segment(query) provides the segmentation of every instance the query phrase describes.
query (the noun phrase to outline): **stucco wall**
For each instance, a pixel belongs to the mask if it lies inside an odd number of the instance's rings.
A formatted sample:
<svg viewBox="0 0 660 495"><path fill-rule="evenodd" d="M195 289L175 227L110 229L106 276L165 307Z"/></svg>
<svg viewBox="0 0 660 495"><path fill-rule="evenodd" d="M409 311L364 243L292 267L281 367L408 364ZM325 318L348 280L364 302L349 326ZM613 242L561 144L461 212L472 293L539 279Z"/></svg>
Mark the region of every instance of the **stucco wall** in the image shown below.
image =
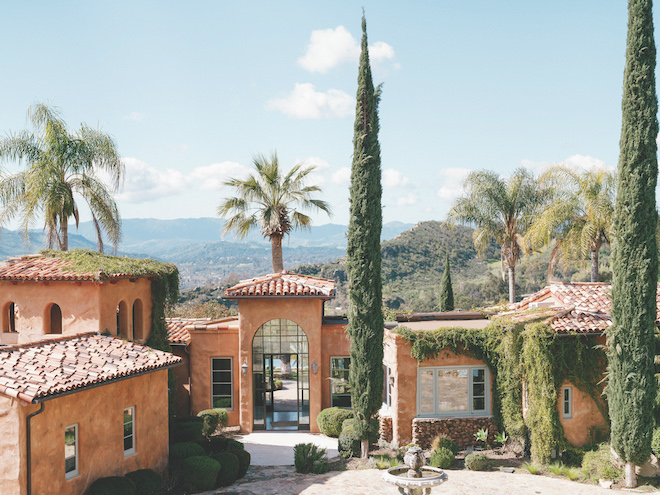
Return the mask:
<svg viewBox="0 0 660 495"><path fill-rule="evenodd" d="M593 399L586 393L582 391L566 380L559 389L558 394L559 399L557 406L560 421L564 429L565 437L573 446L580 447L592 440L591 435L593 429L601 427L607 428L604 418ZM572 386L572 398L571 402L572 410L571 418L564 418L562 412L563 401L562 392L564 386Z"/></svg>
<svg viewBox="0 0 660 495"><path fill-rule="evenodd" d="M240 375L240 425L242 430L250 433L253 429L252 360L252 342L254 335L260 326L273 319L286 319L294 322L302 328L308 338L310 367L315 362L321 370L323 366L321 329L322 315L322 300L318 299L276 298L269 299L256 297L252 299L239 299L239 323L240 327L239 342L239 359L241 366L244 362L248 364L248 371L246 376ZM314 433L319 433L316 418L321 409L322 399L322 371L315 374L310 371L310 430Z"/></svg>
<svg viewBox="0 0 660 495"><path fill-rule="evenodd" d="M45 402L44 411L32 419L32 481L34 494L50 493L79 495L83 493L93 481L101 477L119 475L138 469L149 468L161 472L166 468L168 459L168 421L167 370L161 370ZM65 480L64 465L64 432L66 427L78 423L78 435L79 475L69 480ZM124 458L123 441L123 409L135 405L135 453ZM35 405L19 409L24 415L39 408Z"/></svg>
<svg viewBox="0 0 660 495"><path fill-rule="evenodd" d="M116 311L120 301L126 302L127 308L128 338L141 342L146 342L150 334L151 328L151 312L152 306L151 281L145 278L133 280L119 280L115 282L106 282L99 286L99 313L100 317L99 328L102 333L108 331L113 335L117 335ZM142 303L142 335L134 331L132 317L134 304L138 298Z"/></svg>
<svg viewBox="0 0 660 495"><path fill-rule="evenodd" d="M342 324L333 324L331 325L322 325L322 364L319 371L322 381L322 399L321 404L323 409L331 407L331 392L330 387L331 361L331 357L349 356L350 352L350 342L346 330L346 326Z"/></svg>
<svg viewBox="0 0 660 495"><path fill-rule="evenodd" d="M189 378L190 378L189 369L189 355L185 346L181 345L172 345L172 353L177 356L183 359L182 365L172 368L175 381L175 396L174 401L176 416L186 416L191 413Z"/></svg>
<svg viewBox="0 0 660 495"><path fill-rule="evenodd" d="M0 395L0 451L2 456L0 463L0 493L4 495L22 495L26 489L25 466L25 420L21 410L24 406L20 406L18 401Z"/></svg>

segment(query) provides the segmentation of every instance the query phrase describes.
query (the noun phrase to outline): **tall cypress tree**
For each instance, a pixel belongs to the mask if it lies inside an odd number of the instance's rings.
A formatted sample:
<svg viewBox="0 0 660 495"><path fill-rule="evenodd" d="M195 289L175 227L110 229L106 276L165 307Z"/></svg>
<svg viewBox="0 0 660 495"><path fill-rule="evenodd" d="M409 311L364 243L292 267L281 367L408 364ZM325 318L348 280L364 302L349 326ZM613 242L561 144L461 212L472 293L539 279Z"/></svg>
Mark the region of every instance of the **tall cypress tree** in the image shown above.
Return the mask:
<svg viewBox="0 0 660 495"><path fill-rule="evenodd" d="M626 485L636 486L635 465L642 465L650 456L653 421L653 406L655 395L654 366L654 323L656 319L656 302L658 259L655 232L657 218L655 192L658 172L656 139L658 131L655 79L656 51L654 42L651 0L629 0L628 31L622 105L622 123L615 218L615 225L612 296L612 311L613 325L608 335L609 380L607 391L611 420L611 445L626 464Z"/></svg>
<svg viewBox="0 0 660 495"><path fill-rule="evenodd" d="M453 291L450 273L450 267L449 254L447 254L446 257L445 271L444 272L441 281L440 304L440 311L454 311L454 300Z"/></svg>
<svg viewBox="0 0 660 495"><path fill-rule="evenodd" d="M353 143L354 147L350 192L350 216L347 252L347 269L349 286L348 327L351 360L350 381L352 392L352 403L355 416L354 426L355 432L362 441L362 457L366 458L368 453L368 421L376 414L382 403L382 391L383 329L380 236L382 227L381 199L382 193L381 181L378 108L381 86L374 90L369 60L366 29L366 20L363 14L362 23L362 37Z"/></svg>

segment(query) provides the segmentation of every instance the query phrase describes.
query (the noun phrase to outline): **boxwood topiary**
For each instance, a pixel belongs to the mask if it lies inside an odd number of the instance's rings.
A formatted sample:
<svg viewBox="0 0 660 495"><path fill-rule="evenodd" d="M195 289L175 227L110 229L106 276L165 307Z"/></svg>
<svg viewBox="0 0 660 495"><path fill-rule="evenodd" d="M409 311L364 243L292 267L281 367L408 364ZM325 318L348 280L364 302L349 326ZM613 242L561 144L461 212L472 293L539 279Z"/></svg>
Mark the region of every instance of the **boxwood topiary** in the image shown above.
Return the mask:
<svg viewBox="0 0 660 495"><path fill-rule="evenodd" d="M244 450L244 444L241 442L230 438L227 442L227 450L235 450L239 449L240 450Z"/></svg>
<svg viewBox="0 0 660 495"><path fill-rule="evenodd" d="M237 478L242 478L246 473L250 465L251 459L251 455L246 451L242 449L232 449L227 451L228 452L236 456L239 462L239 466Z"/></svg>
<svg viewBox="0 0 660 495"><path fill-rule="evenodd" d="M182 443L177 443L170 446L170 464L178 464L184 460L190 457L195 456L202 456L206 454L206 453L202 447L196 443L190 442L180 442Z"/></svg>
<svg viewBox="0 0 660 495"><path fill-rule="evenodd" d="M485 455L478 452L473 452L465 457L465 465L467 469L477 471L481 471L486 470L489 464L488 458Z"/></svg>
<svg viewBox="0 0 660 495"><path fill-rule="evenodd" d="M455 456L451 450L445 447L441 447L438 449L433 451L430 457L429 462L431 466L443 469L447 469L452 466L455 460Z"/></svg>
<svg viewBox="0 0 660 495"><path fill-rule="evenodd" d="M87 493L90 495L136 495L136 485L132 480L126 477L118 476L111 476L98 479L92 483Z"/></svg>
<svg viewBox="0 0 660 495"><path fill-rule="evenodd" d="M432 450L438 450L443 447L448 449L452 452L454 456L459 452L459 448L456 442L446 435L442 434L436 436L432 442Z"/></svg>
<svg viewBox="0 0 660 495"><path fill-rule="evenodd" d="M186 416L188 417L175 418L170 425L170 443L191 442L197 442L203 438L202 431L204 424L204 418L193 416Z"/></svg>
<svg viewBox="0 0 660 495"><path fill-rule="evenodd" d="M218 427L225 428L228 424L228 414L226 410L221 408L216 408L214 409L208 409L199 412L197 416L203 419L202 435L205 437L209 437L214 434Z"/></svg>
<svg viewBox="0 0 660 495"><path fill-rule="evenodd" d="M204 449L209 455L215 453L228 450L228 439L223 436L213 436L208 438L204 438L198 442Z"/></svg>
<svg viewBox="0 0 660 495"><path fill-rule="evenodd" d="M204 455L205 456L193 456L184 460L181 473L185 484L193 492L197 492L210 490L214 488L217 480L217 475L221 468L220 463L214 459Z"/></svg>
<svg viewBox="0 0 660 495"><path fill-rule="evenodd" d="M218 452L211 455L211 457L219 462L221 466L221 468L217 476L216 487L221 487L228 486L234 483L238 476L239 472L239 461L236 455L230 452Z"/></svg>
<svg viewBox="0 0 660 495"><path fill-rule="evenodd" d="M317 416L317 423L320 430L324 435L332 437L338 437L341 433L343 422L354 417L353 413L351 410L334 407L323 409Z"/></svg>
<svg viewBox="0 0 660 495"><path fill-rule="evenodd" d="M157 472L151 469L142 469L133 471L126 474L125 477L133 481L136 486L136 495L158 495L162 487L162 478Z"/></svg>

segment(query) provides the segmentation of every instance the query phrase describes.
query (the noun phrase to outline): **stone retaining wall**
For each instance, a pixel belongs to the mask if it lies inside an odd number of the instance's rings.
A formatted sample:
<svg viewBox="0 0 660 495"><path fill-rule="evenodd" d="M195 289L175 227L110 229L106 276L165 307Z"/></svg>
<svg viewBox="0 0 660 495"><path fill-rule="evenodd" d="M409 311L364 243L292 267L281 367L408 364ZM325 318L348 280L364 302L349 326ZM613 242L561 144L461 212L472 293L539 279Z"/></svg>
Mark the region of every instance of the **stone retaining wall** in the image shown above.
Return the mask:
<svg viewBox="0 0 660 495"><path fill-rule="evenodd" d="M379 439L387 442L391 442L393 437L393 432L392 419L390 416L386 416L380 415L379 418Z"/></svg>
<svg viewBox="0 0 660 495"><path fill-rule="evenodd" d="M488 443L492 445L497 432L497 428L492 418L467 418L415 418L412 425L413 433L413 443L419 445L423 448L429 448L434 438L439 434L443 434L449 437L457 443L460 448L464 448L475 444L476 440L474 434L481 429L488 429Z"/></svg>

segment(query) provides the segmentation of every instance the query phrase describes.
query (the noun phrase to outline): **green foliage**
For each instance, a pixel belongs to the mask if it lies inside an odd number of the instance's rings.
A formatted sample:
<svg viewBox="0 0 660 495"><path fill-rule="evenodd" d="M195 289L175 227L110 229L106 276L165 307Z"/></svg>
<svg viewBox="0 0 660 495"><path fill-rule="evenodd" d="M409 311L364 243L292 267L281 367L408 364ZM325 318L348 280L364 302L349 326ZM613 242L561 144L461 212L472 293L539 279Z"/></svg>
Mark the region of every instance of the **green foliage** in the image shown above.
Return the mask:
<svg viewBox="0 0 660 495"><path fill-rule="evenodd" d="M202 431L204 424L203 418L194 416L188 416L190 417L174 418L170 423L170 443L191 442L198 442L203 438Z"/></svg>
<svg viewBox="0 0 660 495"><path fill-rule="evenodd" d="M434 451L444 448L448 449L452 452L454 456L459 452L459 448L456 442L449 437L441 434L435 437L432 442L431 446Z"/></svg>
<svg viewBox="0 0 660 495"><path fill-rule="evenodd" d="M205 318L218 319L236 315L236 311L230 308L216 300L209 300L209 301L190 303L181 303L168 307L166 316L169 318Z"/></svg>
<svg viewBox="0 0 660 495"><path fill-rule="evenodd" d="M299 443L294 446L294 464L296 472L304 474L317 471L314 469L316 465L325 461L326 469L327 471L327 462L326 449L319 447L312 443Z"/></svg>
<svg viewBox="0 0 660 495"><path fill-rule="evenodd" d="M278 379L274 379L273 382L273 383L275 390L281 390L283 387L283 383L282 381Z"/></svg>
<svg viewBox="0 0 660 495"><path fill-rule="evenodd" d="M656 427L653 432L652 441L651 446L653 454L657 457L660 458L660 427Z"/></svg>
<svg viewBox="0 0 660 495"><path fill-rule="evenodd" d="M209 437L215 433L218 427L225 428L228 424L228 414L226 410L221 408L217 408L213 409L209 409L201 411L196 416L203 418L203 424L202 433L204 437Z"/></svg>
<svg viewBox="0 0 660 495"><path fill-rule="evenodd" d="M323 474L329 471L329 464L327 458L323 458L317 462L313 465L313 473L316 474Z"/></svg>
<svg viewBox="0 0 660 495"><path fill-rule="evenodd" d="M488 433L489 433L488 429L481 429L474 433L474 435L475 439L484 443L486 443L488 438Z"/></svg>
<svg viewBox="0 0 660 495"><path fill-rule="evenodd" d="M615 465L612 461L612 456L609 443L602 443L597 450L586 452L583 457L582 468L585 476L595 481L599 479L620 479L623 474L622 470Z"/></svg>
<svg viewBox="0 0 660 495"><path fill-rule="evenodd" d="M522 468L527 470L530 474L534 475L541 474L542 470L542 466L538 464L530 462L526 462L521 465Z"/></svg>
<svg viewBox="0 0 660 495"><path fill-rule="evenodd" d="M503 445L507 442L509 438L506 433L507 432L501 431L503 432L498 432L495 437L495 441Z"/></svg>
<svg viewBox="0 0 660 495"><path fill-rule="evenodd" d="M229 438L227 442L227 450L245 450L244 444L242 442Z"/></svg>
<svg viewBox="0 0 660 495"><path fill-rule="evenodd" d="M343 422L341 434L339 435L338 446L339 452L346 457L356 456L360 456L361 452L361 444L360 439L355 432L354 427L354 419L348 419ZM377 442L379 433L379 422L374 418L370 420L367 433L369 443L373 444Z"/></svg>
<svg viewBox="0 0 660 495"><path fill-rule="evenodd" d="M180 443L175 443L170 446L170 462L173 464L177 464L189 457L196 456L200 456L205 455L205 451L199 444L192 442L178 442Z"/></svg>
<svg viewBox="0 0 660 495"><path fill-rule="evenodd" d="M379 123L378 116L378 106L380 98L380 87L374 90L369 60L366 27L366 19L362 16L362 41L358 82L356 113L353 142L354 146L350 191L350 218L348 231L347 268L349 287L348 322L347 330L350 340L350 351L351 363L349 379L353 407L355 418L354 429L358 438L367 441L369 426L369 421L376 414L382 403L383 361L383 325L380 240L382 225L380 148L378 140Z"/></svg>
<svg viewBox="0 0 660 495"><path fill-rule="evenodd" d="M657 144L658 126L658 109L655 79L656 53L653 30L652 0L629 0L628 32L622 103L622 124L618 170L617 194L614 219L614 232L612 302L612 326L607 333L608 356L609 360L607 394L611 417L611 445L623 461L640 465L649 458L654 423L652 415L656 392L654 376L655 322L657 313L656 300L658 272L656 189L658 170Z"/></svg>
<svg viewBox="0 0 660 495"><path fill-rule="evenodd" d="M183 462L181 473L185 484L192 492L199 492L213 489L216 485L217 477L221 467L220 463L214 459L204 456L194 456L186 458Z"/></svg>
<svg viewBox="0 0 660 495"><path fill-rule="evenodd" d="M139 470L133 471L126 474L125 477L130 479L136 485L136 495L159 495L162 485L162 479L159 473L151 469L141 469Z"/></svg>
<svg viewBox="0 0 660 495"><path fill-rule="evenodd" d="M134 482L127 477L115 476L100 478L93 482L88 491L88 495L136 495L136 486Z"/></svg>
<svg viewBox="0 0 660 495"><path fill-rule="evenodd" d="M489 460L485 455L478 452L474 452L465 456L465 467L470 470L477 471L483 471L489 468Z"/></svg>
<svg viewBox="0 0 660 495"><path fill-rule="evenodd" d="M334 407L323 409L317 416L317 424L320 430L324 435L332 437L337 437L341 434L342 425L345 420L353 418L353 413L351 410Z"/></svg>
<svg viewBox="0 0 660 495"><path fill-rule="evenodd" d="M447 469L451 467L455 460L455 456L453 452L449 449L445 447L442 447L438 449L433 451L430 457L429 462L431 466L443 469Z"/></svg>
<svg viewBox="0 0 660 495"><path fill-rule="evenodd" d="M228 452L236 456L239 462L239 468L237 478L242 478L246 474L251 462L251 457L250 453L245 450L241 448L233 449L230 448L227 452Z"/></svg>
<svg viewBox="0 0 660 495"><path fill-rule="evenodd" d="M235 455L229 452L216 452L210 456L221 464L221 468L217 475L216 486L221 487L232 485L238 477L239 467L239 460Z"/></svg>
<svg viewBox="0 0 660 495"><path fill-rule="evenodd" d="M446 260L445 269L442 277L440 291L440 301L439 308L441 312L450 311L454 310L454 300L450 269L450 265L449 254L446 254Z"/></svg>

